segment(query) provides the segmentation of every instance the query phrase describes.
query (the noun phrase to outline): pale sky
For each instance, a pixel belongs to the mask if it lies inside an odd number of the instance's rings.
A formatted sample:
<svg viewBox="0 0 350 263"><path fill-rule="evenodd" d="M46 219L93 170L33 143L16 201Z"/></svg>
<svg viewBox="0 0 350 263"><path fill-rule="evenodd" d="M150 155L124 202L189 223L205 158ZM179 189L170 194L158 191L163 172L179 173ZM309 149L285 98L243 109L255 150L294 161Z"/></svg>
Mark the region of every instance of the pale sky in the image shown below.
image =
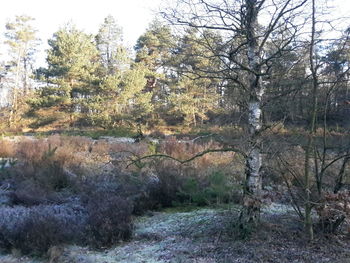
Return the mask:
<svg viewBox="0 0 350 263"><path fill-rule="evenodd" d="M38 62L41 64L44 62L44 50L48 48L47 41L58 29L66 23L71 21L87 33L96 34L99 26L103 23L104 19L107 15L112 15L123 29L123 33L125 42L128 46L133 47L137 39L145 30L154 17L154 11L157 10L161 0L7 0L1 2L0 15L0 39L2 43L5 29L5 25L8 20L13 20L16 15L28 15L36 19L32 24L38 31L38 35L41 40L41 44L40 48L42 51Z"/></svg>
<svg viewBox="0 0 350 263"><path fill-rule="evenodd" d="M41 40L40 53L37 60L38 64L43 65L45 55L45 51L48 47L47 40L52 37L53 33L66 23L72 21L79 29L83 29L87 33L96 34L99 26L103 23L104 18L108 15L112 15L123 29L125 43L130 47L134 46L138 37L143 33L155 15L153 11L157 10L160 4L164 4L167 0L3 0L1 4L0 13L0 41L3 42L4 38L5 24L8 20L13 20L15 16L25 14L35 18L34 26L38 31L38 35ZM336 7L336 17L350 15L350 0L328 0L328 2ZM3 49L0 43L0 47L1 53L4 53Z"/></svg>

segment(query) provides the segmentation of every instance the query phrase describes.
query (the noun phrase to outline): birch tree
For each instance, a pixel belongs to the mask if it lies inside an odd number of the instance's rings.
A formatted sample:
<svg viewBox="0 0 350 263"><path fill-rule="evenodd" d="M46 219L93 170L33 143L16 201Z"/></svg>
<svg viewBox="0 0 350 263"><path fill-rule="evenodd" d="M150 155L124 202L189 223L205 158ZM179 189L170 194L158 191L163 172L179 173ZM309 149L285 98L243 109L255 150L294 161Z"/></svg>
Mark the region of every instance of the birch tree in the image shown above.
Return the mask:
<svg viewBox="0 0 350 263"><path fill-rule="evenodd" d="M245 231L257 226L260 217L262 184L261 169L262 164L261 143L261 133L263 129L262 116L262 102L268 82L267 76L271 68L271 60L277 57L283 56L286 51L286 47L294 42L305 21L300 18L307 0L299 0L295 1L289 0L272 1L266 0L234 0L230 1L222 0L217 1L203 0L178 0L175 7L164 9L163 16L174 25L194 28L200 32L206 30L219 31L225 41L221 48L214 54L222 60L223 67L210 72L203 72L203 77L221 77L238 83L246 96L246 109L247 113L246 124L249 136L249 142L246 150L247 154L246 161L246 177L244 189L243 207L240 217L240 227ZM274 41L274 36L277 33L281 34L278 41ZM207 42L207 50L213 50L212 46ZM269 46L269 52L267 52L267 43L272 44L273 50Z"/></svg>
<svg viewBox="0 0 350 263"><path fill-rule="evenodd" d="M11 84L10 91L11 97L9 102L11 106L9 117L9 126L12 126L18 115L18 111L20 99L26 96L31 88L30 77L32 70L32 66L36 47L38 43L38 39L36 36L36 31L31 24L34 18L24 15L20 16L16 16L14 20L6 23L5 42L8 48L10 58L8 70L13 80Z"/></svg>
<svg viewBox="0 0 350 263"><path fill-rule="evenodd" d="M123 39L122 28L118 26L118 25L113 16L109 15L104 19L104 23L99 27L99 31L95 38L96 40L97 48L100 54L102 64L107 71L107 74L111 75L123 69L127 69L130 61L128 52L126 48L123 44Z"/></svg>

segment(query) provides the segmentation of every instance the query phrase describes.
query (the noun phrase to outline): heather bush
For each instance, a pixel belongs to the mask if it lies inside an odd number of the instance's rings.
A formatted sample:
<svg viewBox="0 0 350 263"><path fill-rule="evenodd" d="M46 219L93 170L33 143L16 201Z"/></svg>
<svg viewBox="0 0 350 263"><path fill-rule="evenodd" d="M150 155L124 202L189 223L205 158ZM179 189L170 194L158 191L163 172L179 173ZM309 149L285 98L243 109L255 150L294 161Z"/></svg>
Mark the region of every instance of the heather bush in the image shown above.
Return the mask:
<svg viewBox="0 0 350 263"><path fill-rule="evenodd" d="M114 196L129 200L132 205L132 213L138 215L142 214L146 211L159 206L159 200L152 197L152 195L157 187L150 178L142 174L123 173L118 170L115 170L113 176L109 175L99 175L78 180L76 184L75 191L79 193L83 198L84 203L88 202L92 196L100 195L100 193L108 193L109 196Z"/></svg>
<svg viewBox="0 0 350 263"><path fill-rule="evenodd" d="M236 167L233 167L233 162L236 158L236 153L232 152L212 152L204 155L193 160L185 165L182 165L180 169L183 176L191 176L208 177L213 169L230 167L231 170L236 170ZM201 143L190 140L185 140L179 141L174 138L170 138L162 142L161 142L157 150L159 152L173 157L179 160L185 160L191 158L199 153L209 150L222 149L223 145L211 140L206 142ZM239 160L234 165L238 167ZM179 167L178 163L173 163Z"/></svg>
<svg viewBox="0 0 350 263"><path fill-rule="evenodd" d="M67 189L60 191L55 191L42 186L35 181L31 179L26 179L28 180L12 182L12 190L8 191L11 198L12 204L13 205L34 206L42 204L60 204L65 203L69 201L71 196L72 196L72 192Z"/></svg>
<svg viewBox="0 0 350 263"><path fill-rule="evenodd" d="M122 153L126 155L124 156L128 156L128 154L131 154L135 156L141 156L145 155L149 153L149 144L146 142L141 142L136 144L116 142L112 142L110 143L110 147L109 149L112 154L118 153Z"/></svg>
<svg viewBox="0 0 350 263"><path fill-rule="evenodd" d="M131 202L120 197L106 192L95 192L94 194L89 196L86 205L88 213L87 228L87 243L96 248L108 247L115 244L117 242L123 240L128 240L132 234L132 221L131 214L133 209Z"/></svg>
<svg viewBox="0 0 350 263"><path fill-rule="evenodd" d="M54 190L60 190L68 187L70 182L70 178L69 178L67 173L65 173L63 169L63 165L58 161L51 161L49 162L44 164L41 171L36 175L36 178L43 187Z"/></svg>
<svg viewBox="0 0 350 263"><path fill-rule="evenodd" d="M92 144L93 144L93 140L87 137L79 136L70 136L56 135L52 135L47 138L47 143L52 145L56 147L68 147L68 149L74 149L75 152L83 152L88 151Z"/></svg>
<svg viewBox="0 0 350 263"><path fill-rule="evenodd" d="M132 173L125 176L122 183L123 186L120 194L125 198L131 201L133 205L133 214L140 215L149 210L156 209L162 206L161 203L161 199L157 194L160 188L159 179L152 171L147 169L143 169L143 171L139 173Z"/></svg>
<svg viewBox="0 0 350 263"><path fill-rule="evenodd" d="M132 224L131 215L133 208L131 202L110 192L95 191L84 198L82 205L73 202L57 205L40 205L28 207L21 206L7 207L0 208L0 248L7 249L18 249L24 254L32 254L43 255L51 246L69 243L84 244L97 248L110 246L121 240L126 240L130 238L132 233Z"/></svg>
<svg viewBox="0 0 350 263"><path fill-rule="evenodd" d="M124 175L120 173L115 176L100 175L96 175L92 177L83 177L78 179L75 185L74 191L78 193L82 198L83 203L87 203L90 198L98 193L107 193L114 196L116 195L120 195L122 190L122 185L121 180Z"/></svg>
<svg viewBox="0 0 350 263"><path fill-rule="evenodd" d="M7 207L0 208L0 245L6 249L17 249L26 254L36 254L41 255L45 253L51 246L64 243L79 242L82 238L82 234L86 225L87 218L87 214L84 208L77 204L65 204L61 205L41 205L28 208L23 206Z"/></svg>
<svg viewBox="0 0 350 263"><path fill-rule="evenodd" d="M12 203L13 197L12 199L11 192L6 190L7 189L1 189L1 185L0 188L0 207L2 206L11 205Z"/></svg>
<svg viewBox="0 0 350 263"><path fill-rule="evenodd" d="M44 157L45 159L46 154L49 150L49 148L47 142L43 139L39 139L35 140L31 139L24 139L17 143L16 152L16 157L22 162L26 165L26 168L32 170L29 172L35 173L37 169L41 167L43 160Z"/></svg>
<svg viewBox="0 0 350 263"><path fill-rule="evenodd" d="M154 168L158 181L158 187L154 187L152 193L151 191L150 197L162 207L168 207L172 205L177 202L182 202L183 200L178 194L184 182L184 179L181 170L182 167L172 161L166 160L164 161L156 161L154 164Z"/></svg>
<svg viewBox="0 0 350 263"><path fill-rule="evenodd" d="M82 202L88 213L86 234L84 239L85 243L95 248L107 247L112 245L121 240L126 240L130 238L132 233L132 222L131 217L133 210L133 205L132 201L126 199L131 199L132 195L137 192L137 188L135 185L133 189L128 189L127 185L125 182L127 175L119 173L118 175L112 176L107 176L101 175L87 178L83 178L78 181L75 190L81 197Z"/></svg>
<svg viewBox="0 0 350 263"><path fill-rule="evenodd" d="M12 192L12 194L13 204L18 205L29 206L33 206L41 204L49 203L51 201L48 195L48 192L38 185L32 180L24 180L24 181L16 183L17 184L13 187L15 188Z"/></svg>

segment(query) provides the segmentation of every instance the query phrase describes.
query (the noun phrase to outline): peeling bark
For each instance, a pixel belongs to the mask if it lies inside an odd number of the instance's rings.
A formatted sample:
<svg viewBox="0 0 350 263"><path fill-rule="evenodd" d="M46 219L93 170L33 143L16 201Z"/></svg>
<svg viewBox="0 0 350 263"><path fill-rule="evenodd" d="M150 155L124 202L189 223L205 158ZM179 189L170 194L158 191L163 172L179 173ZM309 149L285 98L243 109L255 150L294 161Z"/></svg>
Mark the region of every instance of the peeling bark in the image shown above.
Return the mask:
<svg viewBox="0 0 350 263"><path fill-rule="evenodd" d="M248 105L249 111L248 120L250 127L250 134L252 134L252 136L255 132L260 130L261 128L261 118L262 110L261 112L260 102L249 102L249 107Z"/></svg>

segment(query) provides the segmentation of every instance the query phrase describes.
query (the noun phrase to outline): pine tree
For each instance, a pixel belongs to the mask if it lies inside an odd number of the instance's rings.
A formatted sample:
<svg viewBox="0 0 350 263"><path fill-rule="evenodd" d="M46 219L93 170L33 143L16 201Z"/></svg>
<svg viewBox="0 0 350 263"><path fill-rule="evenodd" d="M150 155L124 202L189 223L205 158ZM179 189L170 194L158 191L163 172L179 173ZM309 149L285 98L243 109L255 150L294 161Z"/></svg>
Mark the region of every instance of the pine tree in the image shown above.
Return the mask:
<svg viewBox="0 0 350 263"><path fill-rule="evenodd" d="M37 73L39 78L48 84L41 89L38 99L30 101L33 109L46 108L53 108L57 111L65 112L70 114L71 122L74 120L74 115L83 116L89 113L89 102L93 97L97 95L100 81L96 74L99 67L99 61L98 52L92 37L79 30L73 25L69 25L57 31L49 41L50 48L48 51L47 59L48 67L39 69Z"/></svg>
<svg viewBox="0 0 350 263"><path fill-rule="evenodd" d="M178 43L178 48L176 54L172 60L172 64L177 72L177 80L171 88L170 103L170 110L174 115L184 119L185 125L196 125L198 120L202 122L208 118L206 114L210 111L214 111L218 110L219 102L219 98L218 89L220 85L219 79L207 77L211 74L215 72L220 65L220 61L206 46L210 45L211 48L215 49L221 44L221 37L207 30L201 35L196 29L188 29Z"/></svg>
<svg viewBox="0 0 350 263"><path fill-rule="evenodd" d="M169 86L171 86L176 77L176 74L171 61L173 57L177 42L176 37L172 33L169 27L156 20L154 20L144 34L140 36L135 47L136 54L135 65L141 65L148 70L146 76L147 82L144 90L152 93L152 99L151 99L154 109L153 113L151 115L151 120L154 124L159 123L165 112L168 111L169 97Z"/></svg>

